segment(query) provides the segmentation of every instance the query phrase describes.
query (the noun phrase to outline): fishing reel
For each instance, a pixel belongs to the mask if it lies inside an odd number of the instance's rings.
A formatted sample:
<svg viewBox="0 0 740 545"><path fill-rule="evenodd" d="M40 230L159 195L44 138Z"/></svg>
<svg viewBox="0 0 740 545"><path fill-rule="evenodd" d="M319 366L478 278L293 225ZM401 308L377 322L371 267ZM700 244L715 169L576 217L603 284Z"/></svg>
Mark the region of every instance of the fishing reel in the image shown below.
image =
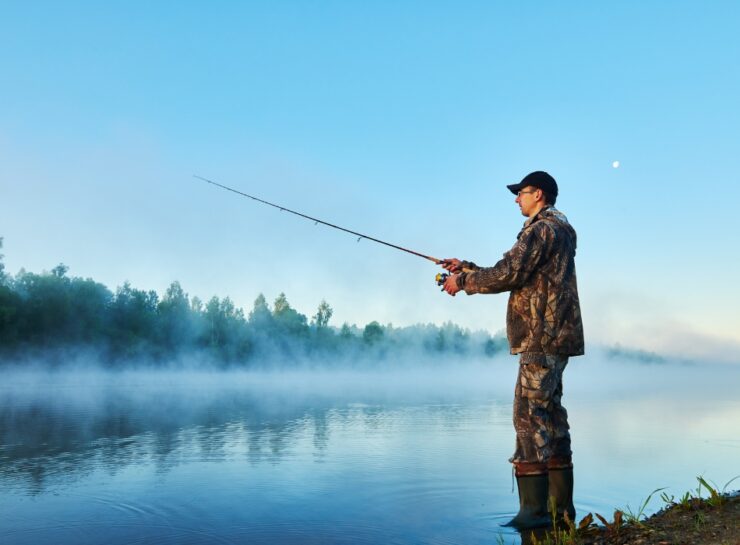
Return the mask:
<svg viewBox="0 0 740 545"><path fill-rule="evenodd" d="M435 280L438 286L443 286L446 280L450 275L451 274L445 273L437 273L435 277Z"/></svg>

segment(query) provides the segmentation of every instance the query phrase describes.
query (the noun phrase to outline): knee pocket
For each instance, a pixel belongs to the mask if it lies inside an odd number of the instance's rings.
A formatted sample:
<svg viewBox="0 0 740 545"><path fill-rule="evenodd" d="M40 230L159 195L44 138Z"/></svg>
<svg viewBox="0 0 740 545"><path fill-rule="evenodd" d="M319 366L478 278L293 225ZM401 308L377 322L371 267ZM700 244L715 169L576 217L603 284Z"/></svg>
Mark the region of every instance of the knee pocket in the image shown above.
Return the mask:
<svg viewBox="0 0 740 545"><path fill-rule="evenodd" d="M520 373L519 382L515 391L519 396L533 400L545 400L549 402L555 395L558 388L560 375L557 371L551 368L529 364L522 367Z"/></svg>

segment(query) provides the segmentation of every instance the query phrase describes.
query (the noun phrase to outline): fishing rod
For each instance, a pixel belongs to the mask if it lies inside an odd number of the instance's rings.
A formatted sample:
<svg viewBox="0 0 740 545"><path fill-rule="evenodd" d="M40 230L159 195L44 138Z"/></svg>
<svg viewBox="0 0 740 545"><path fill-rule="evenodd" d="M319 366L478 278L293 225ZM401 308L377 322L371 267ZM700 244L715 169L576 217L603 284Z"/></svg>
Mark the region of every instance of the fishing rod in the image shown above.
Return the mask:
<svg viewBox="0 0 740 545"><path fill-rule="evenodd" d="M408 253L433 262L438 265L442 265L446 261L375 238L325 221L302 213L268 201L216 182L198 175L193 175L194 177L207 183L277 209L281 211L284 211L314 222L314 224L321 224L357 236L357 241L365 239ZM447 277L447 273L439 273L436 278L437 284L442 285Z"/></svg>

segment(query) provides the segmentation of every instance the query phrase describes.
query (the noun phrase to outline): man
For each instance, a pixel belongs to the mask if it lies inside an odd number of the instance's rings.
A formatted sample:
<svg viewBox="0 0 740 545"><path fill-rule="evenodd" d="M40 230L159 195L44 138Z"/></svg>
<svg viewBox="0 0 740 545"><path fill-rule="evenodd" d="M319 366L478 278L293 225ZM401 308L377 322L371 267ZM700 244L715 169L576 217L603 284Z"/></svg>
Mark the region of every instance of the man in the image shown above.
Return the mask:
<svg viewBox="0 0 740 545"><path fill-rule="evenodd" d="M584 354L584 340L575 272L576 234L564 215L554 207L558 194L557 182L546 172L539 171L528 174L520 183L506 186L515 195L522 214L527 218L514 246L493 267L483 268L470 262L447 258L440 264L452 273L444 283L444 290L452 296L463 289L467 294L510 292L507 313L507 336L512 354L519 354L520 362L514 402L514 425L516 432L516 450L510 461L514 464L519 493L520 507L518 514L507 524L521 529L550 525L548 498L553 496L560 517L566 511L572 520L576 516L572 501L573 480L572 456L566 410L561 406L562 376L569 357Z"/></svg>

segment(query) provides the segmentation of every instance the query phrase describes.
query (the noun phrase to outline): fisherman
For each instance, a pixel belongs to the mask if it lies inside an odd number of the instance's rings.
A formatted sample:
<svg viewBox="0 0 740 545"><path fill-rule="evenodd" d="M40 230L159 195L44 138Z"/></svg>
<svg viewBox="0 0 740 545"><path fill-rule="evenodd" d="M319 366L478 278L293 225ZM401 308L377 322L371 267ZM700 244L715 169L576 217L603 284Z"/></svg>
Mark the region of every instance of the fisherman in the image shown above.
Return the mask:
<svg viewBox="0 0 740 545"><path fill-rule="evenodd" d="M567 414L561 403L563 372L570 357L584 354L584 339L575 272L576 232L563 214L554 207L558 194L557 182L547 172L537 171L526 175L520 183L506 186L515 195L522 214L527 218L514 246L493 267L480 267L471 262L454 259L442 260L441 265L451 273L444 283L444 290L452 296L463 289L467 294L510 292L507 311L507 333L511 354L519 354L519 368L514 400L513 419L516 436L516 449L509 461L513 463L518 487L520 508L518 514L505 525L522 529L551 525L547 499L553 497L560 518L565 511L574 520L572 455Z"/></svg>

